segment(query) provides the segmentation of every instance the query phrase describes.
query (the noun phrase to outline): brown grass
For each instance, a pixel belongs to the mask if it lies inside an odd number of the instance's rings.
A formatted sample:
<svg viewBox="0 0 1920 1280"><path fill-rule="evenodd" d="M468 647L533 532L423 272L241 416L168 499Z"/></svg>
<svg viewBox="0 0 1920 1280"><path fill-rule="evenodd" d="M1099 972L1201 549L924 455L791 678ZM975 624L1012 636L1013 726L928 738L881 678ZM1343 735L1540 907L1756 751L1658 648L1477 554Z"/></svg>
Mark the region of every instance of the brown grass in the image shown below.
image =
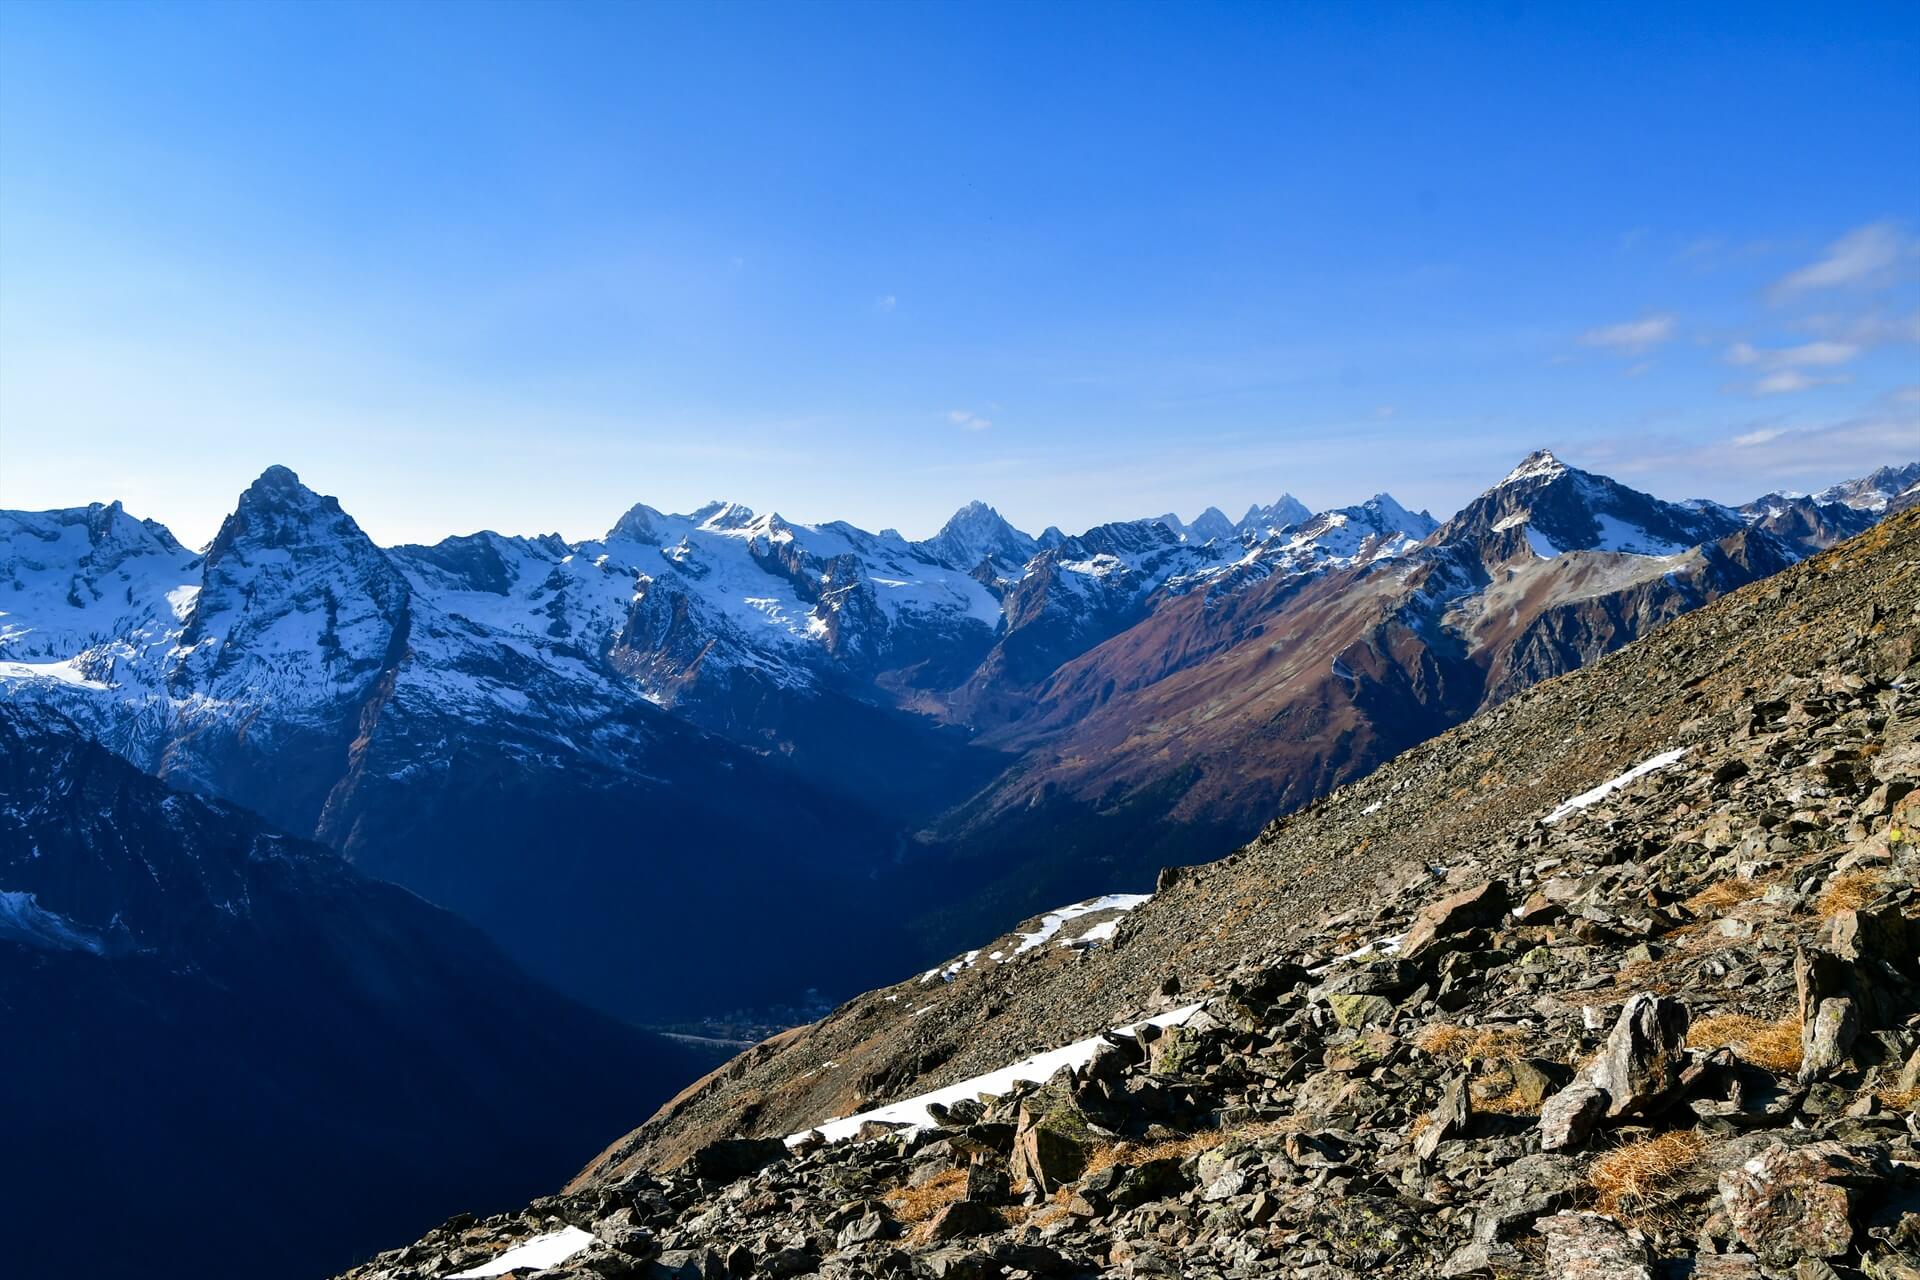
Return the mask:
<svg viewBox="0 0 1920 1280"><path fill-rule="evenodd" d="M967 1174L964 1169L953 1169L941 1172L919 1186L900 1186L883 1195L898 1221L916 1227L916 1237L939 1211L961 1199L966 1192Z"/></svg>
<svg viewBox="0 0 1920 1280"><path fill-rule="evenodd" d="M1694 1130L1678 1130L1621 1147L1599 1157L1589 1169L1588 1182L1597 1195L1596 1206L1600 1212L1625 1220L1655 1211L1678 1192L1705 1148L1706 1140Z"/></svg>
<svg viewBox="0 0 1920 1280"><path fill-rule="evenodd" d="M1474 1100L1473 1106L1478 1111L1510 1115L1532 1115L1538 1113L1539 1103L1529 1099L1517 1084L1491 1096Z"/></svg>
<svg viewBox="0 0 1920 1280"><path fill-rule="evenodd" d="M1875 1098L1883 1106L1892 1111L1896 1112L1920 1110L1920 1086L1910 1087L1902 1089L1896 1086L1886 1086L1876 1091Z"/></svg>
<svg viewBox="0 0 1920 1280"><path fill-rule="evenodd" d="M1734 877L1715 882L1686 899L1685 906L1696 915L1717 915L1761 896L1766 887L1756 881Z"/></svg>
<svg viewBox="0 0 1920 1280"><path fill-rule="evenodd" d="M1470 1060L1515 1061L1527 1056L1528 1034L1520 1029L1508 1027L1468 1028L1446 1023L1434 1023L1422 1029L1413 1036L1414 1045L1434 1058L1454 1063Z"/></svg>
<svg viewBox="0 0 1920 1280"><path fill-rule="evenodd" d="M1741 1061L1778 1074L1791 1074L1801 1066L1801 1026L1795 1015L1772 1021L1744 1014L1722 1013L1700 1019L1690 1026L1687 1041L1688 1047L1706 1050L1729 1046Z"/></svg>
<svg viewBox="0 0 1920 1280"><path fill-rule="evenodd" d="M1876 869L1861 867L1841 874L1830 880L1820 894L1816 904L1819 915L1824 919L1848 910L1858 909L1869 904L1879 896L1883 873Z"/></svg>

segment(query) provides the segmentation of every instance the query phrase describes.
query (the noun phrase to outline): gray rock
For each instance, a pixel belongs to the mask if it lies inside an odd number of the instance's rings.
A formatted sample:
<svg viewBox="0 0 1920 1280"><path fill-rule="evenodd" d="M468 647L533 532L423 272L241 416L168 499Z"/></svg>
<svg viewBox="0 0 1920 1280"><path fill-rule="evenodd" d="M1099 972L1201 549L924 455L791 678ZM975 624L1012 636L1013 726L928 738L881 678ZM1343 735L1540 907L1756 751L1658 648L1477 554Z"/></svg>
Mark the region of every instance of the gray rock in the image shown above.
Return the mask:
<svg viewBox="0 0 1920 1280"><path fill-rule="evenodd" d="M1471 1107L1467 1077L1462 1075L1453 1079L1445 1089L1426 1126L1415 1139L1414 1152L1422 1160L1430 1160L1444 1140L1464 1133L1471 1119Z"/></svg>
<svg viewBox="0 0 1920 1280"><path fill-rule="evenodd" d="M1575 1148L1583 1144L1607 1112L1610 1100L1606 1091L1588 1080L1576 1079L1573 1083L1548 1099L1542 1106L1538 1123L1543 1151L1559 1151Z"/></svg>
<svg viewBox="0 0 1920 1280"><path fill-rule="evenodd" d="M1643 993L1629 998L1591 1071L1590 1081L1608 1094L1607 1117L1645 1114L1667 1101L1685 1063L1684 1046L1690 1019L1685 1004L1670 998Z"/></svg>
<svg viewBox="0 0 1920 1280"><path fill-rule="evenodd" d="M1846 997L1829 997L1820 1001L1813 1020L1803 1027L1801 1080L1810 1081L1832 1072L1846 1061L1860 1030L1860 1019L1854 1001Z"/></svg>
<svg viewBox="0 0 1920 1280"><path fill-rule="evenodd" d="M1637 1233L1631 1233L1612 1219L1596 1213L1581 1212L1559 1214L1539 1220L1535 1228L1546 1238L1547 1272L1558 1280L1653 1280L1646 1244Z"/></svg>

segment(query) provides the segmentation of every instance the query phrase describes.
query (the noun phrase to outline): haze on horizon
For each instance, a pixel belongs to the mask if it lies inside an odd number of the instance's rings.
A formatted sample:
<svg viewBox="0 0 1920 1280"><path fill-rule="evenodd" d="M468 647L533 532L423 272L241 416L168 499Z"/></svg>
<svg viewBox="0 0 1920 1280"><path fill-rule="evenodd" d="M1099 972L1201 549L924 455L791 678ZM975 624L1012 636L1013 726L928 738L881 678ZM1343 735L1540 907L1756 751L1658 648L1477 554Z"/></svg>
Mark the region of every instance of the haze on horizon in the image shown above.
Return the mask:
<svg viewBox="0 0 1920 1280"><path fill-rule="evenodd" d="M1385 491L1444 517L1537 446L1660 495L1739 501L1774 488L1808 490L1920 454L1920 10L1912 6L1367 6L49 5L15 0L0 23L0 506L36 508L118 498L199 546L264 466L287 464L386 544L476 530L596 536L633 502L686 511L710 498L923 536L974 497L1030 530L1218 506L1234 516L1287 490L1318 509Z"/></svg>

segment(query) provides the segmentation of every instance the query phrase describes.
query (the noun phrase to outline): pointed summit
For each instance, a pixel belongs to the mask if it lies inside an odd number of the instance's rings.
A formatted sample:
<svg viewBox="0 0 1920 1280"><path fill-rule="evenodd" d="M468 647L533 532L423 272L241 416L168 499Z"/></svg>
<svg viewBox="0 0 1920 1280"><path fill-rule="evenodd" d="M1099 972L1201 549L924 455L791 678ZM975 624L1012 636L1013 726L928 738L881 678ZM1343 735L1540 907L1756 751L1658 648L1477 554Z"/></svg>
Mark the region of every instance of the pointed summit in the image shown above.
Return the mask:
<svg viewBox="0 0 1920 1280"><path fill-rule="evenodd" d="M1545 449L1530 454L1512 471L1442 526L1434 536L1437 543L1467 543L1478 547L1483 561L1490 566L1526 559L1550 559L1569 551L1596 551L1645 555L1670 555L1722 538L1744 527L1743 519L1724 508L1691 506L1663 501L1602 476L1570 467Z"/></svg>
<svg viewBox="0 0 1920 1280"><path fill-rule="evenodd" d="M666 519L661 512L643 503L636 503L621 516L607 533L606 540L611 541L625 540L650 545L660 545L662 541L661 522Z"/></svg>
<svg viewBox="0 0 1920 1280"><path fill-rule="evenodd" d="M958 510L934 537L916 545L938 562L967 572L989 560L1002 571L1014 571L1024 566L1038 548L1035 540L1012 526L994 508L979 500L974 500Z"/></svg>
<svg viewBox="0 0 1920 1280"><path fill-rule="evenodd" d="M1252 505L1235 527L1235 532L1243 535L1250 534L1258 538L1269 537L1288 527L1308 520L1313 514L1303 503L1290 494L1283 494L1278 500L1266 506Z"/></svg>
<svg viewBox="0 0 1920 1280"><path fill-rule="evenodd" d="M404 641L409 589L401 572L332 497L313 492L287 467L271 466L244 491L207 550L202 566L202 582L183 631L180 663L169 679L176 686L233 698L254 697L269 689L288 705L321 702L396 659Z"/></svg>
<svg viewBox="0 0 1920 1280"><path fill-rule="evenodd" d="M1233 521L1216 506L1210 506L1187 524L1187 530L1193 540L1202 543L1214 540L1228 540L1234 537L1236 531Z"/></svg>
<svg viewBox="0 0 1920 1280"><path fill-rule="evenodd" d="M1526 456L1499 484L1506 485L1537 479L1551 478L1568 472L1569 468L1559 461L1551 451L1543 448L1535 451Z"/></svg>

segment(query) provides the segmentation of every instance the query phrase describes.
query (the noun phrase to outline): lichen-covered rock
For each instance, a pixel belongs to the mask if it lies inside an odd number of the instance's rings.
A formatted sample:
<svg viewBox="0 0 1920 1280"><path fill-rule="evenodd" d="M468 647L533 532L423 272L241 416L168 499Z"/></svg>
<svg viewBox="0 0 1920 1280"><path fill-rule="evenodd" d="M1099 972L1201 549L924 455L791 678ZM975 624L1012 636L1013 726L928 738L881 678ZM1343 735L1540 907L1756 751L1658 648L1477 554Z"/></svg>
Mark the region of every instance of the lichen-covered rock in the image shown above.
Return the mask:
<svg viewBox="0 0 1920 1280"><path fill-rule="evenodd" d="M1610 1218L1593 1212L1563 1213L1540 1220L1535 1227L1545 1238L1549 1274L1563 1280L1652 1280L1652 1271L1645 1240Z"/></svg>
<svg viewBox="0 0 1920 1280"><path fill-rule="evenodd" d="M1829 1258L1844 1255L1854 1240L1854 1189L1868 1172L1859 1157L1836 1142L1821 1142L1799 1147L1776 1145L1720 1176L1719 1191L1736 1236L1765 1263L1788 1264L1802 1257Z"/></svg>

